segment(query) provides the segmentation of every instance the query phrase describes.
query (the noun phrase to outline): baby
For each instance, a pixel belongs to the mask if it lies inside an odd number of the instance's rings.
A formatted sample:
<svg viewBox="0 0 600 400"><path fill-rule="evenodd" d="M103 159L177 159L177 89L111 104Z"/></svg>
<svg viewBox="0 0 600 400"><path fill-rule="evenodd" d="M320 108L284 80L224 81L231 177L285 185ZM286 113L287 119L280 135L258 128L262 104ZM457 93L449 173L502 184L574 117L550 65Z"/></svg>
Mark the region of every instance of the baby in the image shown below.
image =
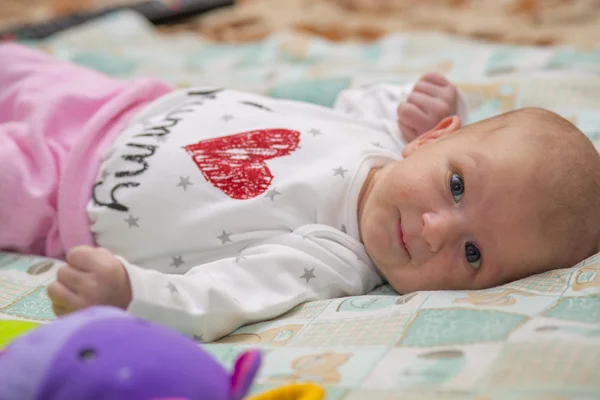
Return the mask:
<svg viewBox="0 0 600 400"><path fill-rule="evenodd" d="M442 76L428 73L412 86L379 85L342 92L334 109L215 88L173 89L161 81L146 78L123 83L17 45L2 45L0 53L0 248L67 258L47 290L57 316L95 304L113 305L206 341L214 340L245 324L273 318L306 301L364 294L386 281L401 293L423 290L488 288L543 271L570 266L596 252L600 231L600 157L590 141L570 123L552 112L533 108L515 111L466 126L465 98Z"/></svg>

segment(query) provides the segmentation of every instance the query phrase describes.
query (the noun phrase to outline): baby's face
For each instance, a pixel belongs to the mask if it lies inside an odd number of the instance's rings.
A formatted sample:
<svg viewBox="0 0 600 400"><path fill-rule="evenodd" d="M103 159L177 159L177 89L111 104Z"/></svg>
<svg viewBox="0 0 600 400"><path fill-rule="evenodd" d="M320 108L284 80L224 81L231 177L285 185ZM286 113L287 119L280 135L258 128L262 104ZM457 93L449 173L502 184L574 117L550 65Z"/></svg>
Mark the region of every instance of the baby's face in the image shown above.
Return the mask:
<svg viewBox="0 0 600 400"><path fill-rule="evenodd" d="M371 258L382 274L398 292L404 293L418 290L473 289L490 287L540 272L540 266L549 264L557 250L543 239L537 206L541 200L531 188L529 178L533 169L540 167L515 140L516 135L497 135L483 141L472 135L452 135L444 140L425 145L408 155L405 159L372 172L371 185L364 190L363 200L359 205L359 223L362 240Z"/></svg>

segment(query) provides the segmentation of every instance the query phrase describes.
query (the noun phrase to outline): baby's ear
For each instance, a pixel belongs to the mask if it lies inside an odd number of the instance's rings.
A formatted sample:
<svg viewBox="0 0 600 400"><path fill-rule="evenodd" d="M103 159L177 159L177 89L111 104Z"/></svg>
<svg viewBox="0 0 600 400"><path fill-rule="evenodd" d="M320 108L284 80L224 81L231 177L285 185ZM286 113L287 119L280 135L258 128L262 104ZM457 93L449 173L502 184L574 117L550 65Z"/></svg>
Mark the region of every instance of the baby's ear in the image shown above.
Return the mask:
<svg viewBox="0 0 600 400"><path fill-rule="evenodd" d="M461 121L460 116L454 115L445 118L439 122L437 126L418 137L418 138L407 144L402 153L403 158L407 158L417 150L427 144L435 142L449 136L457 131L461 128Z"/></svg>

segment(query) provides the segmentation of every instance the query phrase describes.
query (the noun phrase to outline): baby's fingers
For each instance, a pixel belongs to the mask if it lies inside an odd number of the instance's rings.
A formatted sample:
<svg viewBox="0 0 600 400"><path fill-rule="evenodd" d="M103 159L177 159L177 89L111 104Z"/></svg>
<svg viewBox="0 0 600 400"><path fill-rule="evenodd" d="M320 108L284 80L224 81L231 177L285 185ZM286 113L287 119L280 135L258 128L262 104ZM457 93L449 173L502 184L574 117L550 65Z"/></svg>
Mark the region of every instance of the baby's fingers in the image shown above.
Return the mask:
<svg viewBox="0 0 600 400"><path fill-rule="evenodd" d="M97 249L93 247L89 246L79 246L71 249L67 252L66 259L67 263L73 268L83 272L86 272L92 270L96 263L94 262L96 257Z"/></svg>
<svg viewBox="0 0 600 400"><path fill-rule="evenodd" d="M444 87L453 85L444 77L444 75L437 73L427 73L422 76L419 80L421 82L427 82L432 84L435 85Z"/></svg>
<svg viewBox="0 0 600 400"><path fill-rule="evenodd" d="M410 103L403 103L398 108L399 125L405 139L410 142L420 135L423 131L423 128L426 124L427 117L421 109L414 104Z"/></svg>
<svg viewBox="0 0 600 400"><path fill-rule="evenodd" d="M439 74L426 74L416 83L413 89L413 93L420 93L440 101L445 104L444 114L442 117L444 117L455 113L458 99L458 91L456 86L447 81L446 78Z"/></svg>
<svg viewBox="0 0 600 400"><path fill-rule="evenodd" d="M75 310L68 309L62 306L60 306L54 303L52 303L52 310L55 316L56 315L58 317L64 315L65 315Z"/></svg>
<svg viewBox="0 0 600 400"><path fill-rule="evenodd" d="M53 309L57 312L65 313L77 310L84 307L85 305L82 299L74 292L57 280L48 285L47 289L47 293L53 304Z"/></svg>
<svg viewBox="0 0 600 400"><path fill-rule="evenodd" d="M446 89L442 86L436 85L427 81L419 80L413 88L413 92L423 93L423 94L434 97L443 97Z"/></svg>
<svg viewBox="0 0 600 400"><path fill-rule="evenodd" d="M84 286L90 279L89 274L76 269L69 265L64 265L58 269L57 274L57 280L70 290L75 293L81 293Z"/></svg>
<svg viewBox="0 0 600 400"><path fill-rule="evenodd" d="M422 118L423 123L428 126L423 129L430 129L441 119L449 115L451 110L448 103L441 99L417 92L412 92L408 98L408 102L413 104L423 111L424 118Z"/></svg>
<svg viewBox="0 0 600 400"><path fill-rule="evenodd" d="M426 112L421 103L414 100L414 92L409 98L408 102L402 104L398 109L398 116L400 120L403 123L410 126L416 130L420 131L427 128L424 127L430 123L429 118Z"/></svg>

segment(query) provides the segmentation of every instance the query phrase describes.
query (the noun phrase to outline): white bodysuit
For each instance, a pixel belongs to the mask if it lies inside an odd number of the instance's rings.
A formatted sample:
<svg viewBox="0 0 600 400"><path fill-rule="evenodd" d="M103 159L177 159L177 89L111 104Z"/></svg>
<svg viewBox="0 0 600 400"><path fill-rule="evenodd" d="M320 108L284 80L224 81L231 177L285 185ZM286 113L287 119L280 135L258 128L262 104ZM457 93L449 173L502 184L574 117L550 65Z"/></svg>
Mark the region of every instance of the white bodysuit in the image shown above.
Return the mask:
<svg viewBox="0 0 600 400"><path fill-rule="evenodd" d="M128 310L137 316L166 325L205 341L215 340L246 324L273 318L306 301L365 294L383 282L360 241L357 217L358 195L370 169L401 159L403 143L398 127L396 108L407 96L411 87L377 85L364 89L347 90L340 95L334 110L305 103L278 100L237 91L200 88L176 91L151 104L131 122L107 153L87 209L96 243L118 255L126 268L132 285L133 299ZM467 110L462 96L458 113L464 118Z"/></svg>

